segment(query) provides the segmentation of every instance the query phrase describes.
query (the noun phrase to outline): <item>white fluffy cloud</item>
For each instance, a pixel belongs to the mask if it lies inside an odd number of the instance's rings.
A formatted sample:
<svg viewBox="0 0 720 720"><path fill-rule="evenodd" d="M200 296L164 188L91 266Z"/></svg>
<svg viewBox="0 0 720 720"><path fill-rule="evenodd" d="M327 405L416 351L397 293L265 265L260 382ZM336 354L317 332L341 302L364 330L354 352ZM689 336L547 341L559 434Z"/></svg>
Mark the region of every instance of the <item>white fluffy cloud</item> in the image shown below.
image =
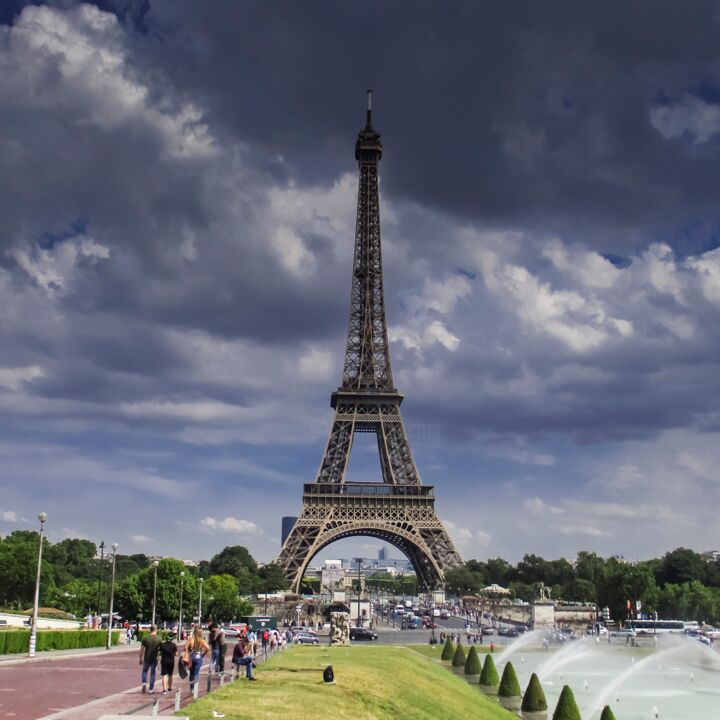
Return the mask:
<svg viewBox="0 0 720 720"><path fill-rule="evenodd" d="M707 142L720 132L720 105L709 103L694 95L685 93L679 101L655 106L650 110L650 121L657 131L666 139L672 139L685 136L694 143L701 144Z"/></svg>
<svg viewBox="0 0 720 720"><path fill-rule="evenodd" d="M255 534L259 531L258 525L251 521L231 517L227 517L223 519L218 519L209 516L201 519L201 526L206 529L211 531L242 534L240 535Z"/></svg>

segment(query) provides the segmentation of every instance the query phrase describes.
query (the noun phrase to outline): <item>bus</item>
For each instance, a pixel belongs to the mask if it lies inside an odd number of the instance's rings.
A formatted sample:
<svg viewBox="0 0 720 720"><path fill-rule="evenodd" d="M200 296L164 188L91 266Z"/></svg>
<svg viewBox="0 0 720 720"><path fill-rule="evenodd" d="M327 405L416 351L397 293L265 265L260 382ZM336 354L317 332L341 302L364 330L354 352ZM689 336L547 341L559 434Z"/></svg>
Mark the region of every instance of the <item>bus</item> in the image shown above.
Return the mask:
<svg viewBox="0 0 720 720"><path fill-rule="evenodd" d="M675 633L681 633L698 628L698 623L693 621L642 619L630 619L625 622L625 628L633 630L638 635L643 635Z"/></svg>

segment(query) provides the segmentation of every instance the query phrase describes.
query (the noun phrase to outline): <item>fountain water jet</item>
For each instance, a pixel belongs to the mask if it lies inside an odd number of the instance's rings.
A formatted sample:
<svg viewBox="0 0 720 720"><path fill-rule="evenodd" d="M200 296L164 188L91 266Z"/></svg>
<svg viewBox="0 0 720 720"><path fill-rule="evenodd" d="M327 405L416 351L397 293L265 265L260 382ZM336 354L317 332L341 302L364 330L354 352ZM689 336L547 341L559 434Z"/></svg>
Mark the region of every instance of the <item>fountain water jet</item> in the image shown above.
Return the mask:
<svg viewBox="0 0 720 720"><path fill-rule="evenodd" d="M569 662L576 660L590 652L592 648L588 648L583 641L578 642L576 641L570 645L565 647L557 653L540 667L538 674L538 678L542 681L548 677L552 673L564 666Z"/></svg>
<svg viewBox="0 0 720 720"><path fill-rule="evenodd" d="M527 632L510 644L500 653L495 657L495 662L499 667L499 664L509 658L514 653L522 648L530 646L536 642L540 644L541 639L545 635L544 631L535 630L535 631Z"/></svg>
<svg viewBox="0 0 720 720"><path fill-rule="evenodd" d="M582 714L589 720L603 707L605 698L612 693L616 692L627 680L631 676L656 663L659 659L671 656L686 648L686 644L681 644L662 650L651 655L638 662L633 664L618 676L602 687L593 700L589 707L584 710ZM619 704L619 696L616 696L616 700Z"/></svg>

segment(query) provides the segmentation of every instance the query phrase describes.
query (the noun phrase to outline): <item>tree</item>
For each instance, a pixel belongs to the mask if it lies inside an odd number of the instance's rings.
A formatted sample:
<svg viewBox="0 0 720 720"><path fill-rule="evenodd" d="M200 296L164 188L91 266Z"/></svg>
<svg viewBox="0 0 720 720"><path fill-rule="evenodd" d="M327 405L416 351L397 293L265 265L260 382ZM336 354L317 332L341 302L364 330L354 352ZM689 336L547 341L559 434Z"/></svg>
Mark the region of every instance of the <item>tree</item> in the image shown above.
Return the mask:
<svg viewBox="0 0 720 720"><path fill-rule="evenodd" d="M258 573L261 580L261 586L262 592L274 592L288 588L288 582L283 567L276 562L272 562L265 565L259 569Z"/></svg>
<svg viewBox="0 0 720 720"><path fill-rule="evenodd" d="M257 565L247 549L244 546L236 545L234 546L227 546L219 553L212 557L209 563L209 570L211 574L229 574L239 578L244 568L253 575L257 575L258 571Z"/></svg>
<svg viewBox="0 0 720 720"><path fill-rule="evenodd" d="M536 673L532 673L531 677L523 697L521 708L522 712L542 712L548 709L546 698L542 686Z"/></svg>
<svg viewBox="0 0 720 720"><path fill-rule="evenodd" d="M466 657L464 649L461 643L458 643L455 649L451 664L453 668L464 668Z"/></svg>
<svg viewBox="0 0 720 720"><path fill-rule="evenodd" d="M222 575L213 575L206 579L204 583L203 592L205 609L203 613L205 617L210 618L217 622L231 621L244 614L253 614L242 612L241 600L238 591L238 581L231 575L226 574Z"/></svg>
<svg viewBox="0 0 720 720"><path fill-rule="evenodd" d="M487 653L483 666L479 680L479 684L484 690L489 691L495 690L498 688L500 680L492 655L488 654Z"/></svg>
<svg viewBox="0 0 720 720"><path fill-rule="evenodd" d="M603 709L599 720L616 720L615 716L610 707L606 705Z"/></svg>
<svg viewBox="0 0 720 720"><path fill-rule="evenodd" d="M708 574L707 569L707 564L701 555L689 549L681 547L665 554L657 569L656 579L659 584L663 585L668 583L681 584L692 581L705 582Z"/></svg>
<svg viewBox="0 0 720 720"><path fill-rule="evenodd" d="M31 531L16 531L0 541L0 603L25 609L33 602L36 578L39 543L39 533ZM53 569L46 558L50 545L46 537L43 537L43 559L41 573L41 598L52 596L55 586Z"/></svg>
<svg viewBox="0 0 720 720"><path fill-rule="evenodd" d="M448 661L452 660L453 656L454 656L455 648L451 639L448 636L445 641L443 649L441 655L441 660Z"/></svg>
<svg viewBox="0 0 720 720"><path fill-rule="evenodd" d="M552 720L582 720L580 712L571 689L568 685L564 685L554 712Z"/></svg>
<svg viewBox="0 0 720 720"><path fill-rule="evenodd" d="M510 566L508 562L501 558L489 559L486 563L486 582L489 584L498 584L502 586L506 586L512 581L517 579L517 573L514 568Z"/></svg>
<svg viewBox="0 0 720 720"><path fill-rule="evenodd" d="M445 572L445 587L450 594L459 596L478 593L484 585L484 576L480 573L470 570L466 566L457 568L450 569Z"/></svg>
<svg viewBox="0 0 720 720"><path fill-rule="evenodd" d="M195 577L181 561L174 558L164 558L159 563L157 571L158 580L157 589L156 617L158 621L174 621L179 618L180 608L180 590L182 585L183 618L191 618L195 614L198 601L197 581ZM145 575L147 586L151 571L147 570ZM185 573L181 582L180 572Z"/></svg>
<svg viewBox="0 0 720 720"><path fill-rule="evenodd" d="M512 662L508 661L505 665L499 687L498 693L499 697L510 698L520 697L521 693L521 689Z"/></svg>
<svg viewBox="0 0 720 720"><path fill-rule="evenodd" d="M464 669L465 675L479 675L481 671L481 665L477 651L476 646L471 646L466 659Z"/></svg>
<svg viewBox="0 0 720 720"><path fill-rule="evenodd" d="M72 614L82 619L87 613L96 609L97 601L97 583L83 579L72 579L61 587L57 588L46 594L46 604Z"/></svg>
<svg viewBox="0 0 720 720"><path fill-rule="evenodd" d="M136 574L127 576L118 583L115 588L114 611L125 619L132 620L140 620L147 616L145 610L146 595L140 590L140 577Z"/></svg>

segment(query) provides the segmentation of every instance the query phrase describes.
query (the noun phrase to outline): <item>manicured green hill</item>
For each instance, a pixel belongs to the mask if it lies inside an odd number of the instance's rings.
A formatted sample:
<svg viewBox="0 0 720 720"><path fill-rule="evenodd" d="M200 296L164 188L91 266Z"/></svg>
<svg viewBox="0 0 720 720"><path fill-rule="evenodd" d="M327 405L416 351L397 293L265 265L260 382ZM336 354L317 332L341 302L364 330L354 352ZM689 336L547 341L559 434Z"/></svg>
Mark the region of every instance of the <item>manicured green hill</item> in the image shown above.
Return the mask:
<svg viewBox="0 0 720 720"><path fill-rule="evenodd" d="M501 708L479 690L441 665L407 648L394 646L348 647L298 646L287 650L257 668L255 684L242 679L215 691L209 696L181 711L193 720L207 720L215 709L224 714L227 720L270 720L286 714L294 720L316 720L320 717L336 720L454 720L460 718L479 720L517 720L517 716ZM322 681L322 669L331 664L335 675L335 684L327 685Z"/></svg>

